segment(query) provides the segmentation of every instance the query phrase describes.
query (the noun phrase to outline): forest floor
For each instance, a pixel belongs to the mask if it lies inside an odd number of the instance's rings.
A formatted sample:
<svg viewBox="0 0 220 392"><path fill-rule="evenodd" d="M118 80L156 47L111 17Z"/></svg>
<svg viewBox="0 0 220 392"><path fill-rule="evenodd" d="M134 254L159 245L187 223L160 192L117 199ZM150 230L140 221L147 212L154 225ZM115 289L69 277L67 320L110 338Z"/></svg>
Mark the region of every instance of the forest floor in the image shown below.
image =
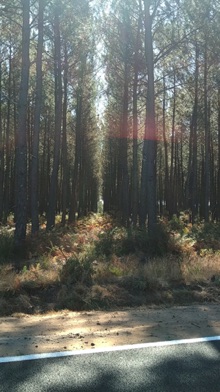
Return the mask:
<svg viewBox="0 0 220 392"><path fill-rule="evenodd" d="M108 216L91 215L87 219L79 220L75 225L63 227L58 223L54 231L46 232L43 221L40 233L36 238L28 235L26 248L23 255L14 255L12 246L13 224L3 229L0 238L0 353L9 355L40 351L51 350L88 348L106 345L118 345L168 339L220 334L220 318L218 310L220 301L220 224L199 224L192 226L184 215L169 222L163 222L163 229L159 228L156 237L149 239L144 231L123 228Z"/></svg>

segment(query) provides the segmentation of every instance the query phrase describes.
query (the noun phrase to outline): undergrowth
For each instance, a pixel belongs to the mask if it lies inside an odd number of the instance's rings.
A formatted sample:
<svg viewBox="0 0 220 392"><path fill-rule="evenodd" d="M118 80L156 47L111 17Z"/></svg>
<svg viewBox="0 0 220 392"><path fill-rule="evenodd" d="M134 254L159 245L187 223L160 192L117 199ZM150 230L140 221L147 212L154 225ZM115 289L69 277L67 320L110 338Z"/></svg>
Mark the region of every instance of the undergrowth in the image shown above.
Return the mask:
<svg viewBox="0 0 220 392"><path fill-rule="evenodd" d="M10 259L13 255L14 249L14 239L12 233L8 232L7 229L4 229L0 231L0 264L2 264L10 260Z"/></svg>
<svg viewBox="0 0 220 392"><path fill-rule="evenodd" d="M95 246L96 255L98 256L103 255L108 257L115 253L118 257L139 251L145 252L144 253L149 256L162 256L169 252L169 248L172 241L167 230L164 225L158 223L155 227L152 233L149 234L145 229L133 229L131 228L127 229L120 227L115 227L105 232L101 232L98 236Z"/></svg>
<svg viewBox="0 0 220 392"><path fill-rule="evenodd" d="M181 290L200 285L203 293L203 301L206 296L203 288L210 285L220 292L220 224L201 224L191 225L184 214L169 221L156 225L154 230L150 235L146 230L138 228L125 228L117 225L110 216L93 214L85 219L81 219L74 225L63 228L59 225L51 232L41 231L37 237L27 236L26 256L18 263L13 252L13 235L5 229L1 231L0 240L0 314L10 314L14 311L33 312L37 309L43 311L50 309L56 310L66 308L73 310L110 308L116 306L129 306L160 301L166 301L174 295L169 293L177 292L178 302L181 296Z"/></svg>

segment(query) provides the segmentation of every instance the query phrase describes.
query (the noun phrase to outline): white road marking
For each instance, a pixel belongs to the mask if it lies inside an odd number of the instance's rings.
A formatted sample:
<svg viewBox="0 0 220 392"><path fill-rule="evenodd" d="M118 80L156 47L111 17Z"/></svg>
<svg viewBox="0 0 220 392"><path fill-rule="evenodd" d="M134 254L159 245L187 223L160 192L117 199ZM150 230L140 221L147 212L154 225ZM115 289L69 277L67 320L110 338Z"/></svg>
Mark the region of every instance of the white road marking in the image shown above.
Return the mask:
<svg viewBox="0 0 220 392"><path fill-rule="evenodd" d="M147 343L118 346L96 349L79 350L69 351L53 352L34 354L16 356L0 357L0 363L6 363L24 361L41 359L58 358L63 357L80 355L89 354L119 351L147 348L150 347L159 347L186 344L200 343L214 341L220 341L220 336L210 336L212 337L207 337L187 339L176 340L156 342L151 342Z"/></svg>

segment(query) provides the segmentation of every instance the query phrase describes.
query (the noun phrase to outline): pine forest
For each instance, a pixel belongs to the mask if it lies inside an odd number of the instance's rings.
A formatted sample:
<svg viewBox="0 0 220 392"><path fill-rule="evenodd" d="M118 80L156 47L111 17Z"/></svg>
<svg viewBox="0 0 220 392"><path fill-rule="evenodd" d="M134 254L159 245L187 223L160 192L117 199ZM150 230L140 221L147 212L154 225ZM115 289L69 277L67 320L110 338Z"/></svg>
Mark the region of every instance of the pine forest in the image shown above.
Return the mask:
<svg viewBox="0 0 220 392"><path fill-rule="evenodd" d="M0 5L0 300L1 314L9 314L15 309L26 312L39 306L41 310L47 310L46 299L57 309L67 307L74 310L122 305L162 302L183 303L189 301L189 290L193 300L216 300L220 296L220 4L217 0L3 0ZM40 306L33 294L39 289Z"/></svg>

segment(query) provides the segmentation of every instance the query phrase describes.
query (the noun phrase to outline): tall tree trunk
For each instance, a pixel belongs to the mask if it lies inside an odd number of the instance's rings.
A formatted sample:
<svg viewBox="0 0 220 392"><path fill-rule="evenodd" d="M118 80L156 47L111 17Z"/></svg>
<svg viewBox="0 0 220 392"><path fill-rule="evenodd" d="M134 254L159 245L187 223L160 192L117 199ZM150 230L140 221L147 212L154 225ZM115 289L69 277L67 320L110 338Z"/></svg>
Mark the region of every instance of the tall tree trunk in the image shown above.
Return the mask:
<svg viewBox="0 0 220 392"><path fill-rule="evenodd" d="M175 127L176 107L176 83L175 64L173 70L174 71L173 90L173 97L172 124L171 145L171 154L170 175L170 185L169 189L170 195L169 194L170 206L170 217L172 217L172 215L176 213L175 208L174 197L175 199L174 188L174 174L175 156L175 152L176 136Z"/></svg>
<svg viewBox="0 0 220 392"><path fill-rule="evenodd" d="M68 163L67 150L67 97L68 69L67 52L67 48L65 44L64 63L64 77L63 75L64 83L63 81L64 89L63 110L63 122L62 143L62 165L63 169L62 188L62 224L65 225L66 221L67 198L68 175L67 170L67 161Z"/></svg>
<svg viewBox="0 0 220 392"><path fill-rule="evenodd" d="M12 50L11 45L10 43L9 50L9 59L8 80L8 87L7 94L8 92L7 109L6 127L5 134L5 150L6 148L5 155L5 171L4 192L4 207L3 222L7 224L7 218L9 213L10 195L10 164L11 160L10 153L10 136L11 114L11 107L12 85ZM13 98L15 99L15 95Z"/></svg>
<svg viewBox="0 0 220 392"><path fill-rule="evenodd" d="M194 109L192 119L192 125L191 123L192 131L193 135L192 140L193 145L192 150L192 183L192 196L191 203L192 219L192 223L194 224L195 223L195 219L198 212L197 188L197 133L198 111L198 88L199 66L199 61L198 59L199 55L199 51L197 41L196 43L196 49L195 70L195 94Z"/></svg>
<svg viewBox="0 0 220 392"><path fill-rule="evenodd" d="M79 182L81 174L82 164L82 152L84 140L83 113L83 89L85 81L86 68L87 60L87 54L81 53L80 57L79 78L78 88L76 94L76 116L75 139L75 155L73 172L72 179L71 199L70 202L69 216L68 219L70 223L74 222L76 217L76 212L79 212L77 207L79 196Z"/></svg>
<svg viewBox="0 0 220 392"><path fill-rule="evenodd" d="M2 222L3 218L3 186L4 166L4 156L3 139L3 135L2 116L2 63L0 59L0 222Z"/></svg>
<svg viewBox="0 0 220 392"><path fill-rule="evenodd" d="M198 111L198 86L199 66L198 57L199 55L198 46L196 42L195 63L195 91L193 111L191 120L190 129L190 141L189 146L190 152L189 156L188 171L187 187L188 187L187 193L189 202L189 207L191 211L191 220L194 224L196 215L198 211L197 188L197 133Z"/></svg>
<svg viewBox="0 0 220 392"><path fill-rule="evenodd" d="M50 186L50 182L51 162L50 158L51 154L51 119L49 115L48 115L45 120L44 128L43 145L43 150L41 163L40 174L40 181L39 202L39 212L42 216L47 210L47 206Z"/></svg>
<svg viewBox="0 0 220 392"><path fill-rule="evenodd" d="M129 217L129 188L128 165L128 102L128 82L129 84L128 75L129 70L128 63L128 54L129 56L128 47L128 24L129 22L127 12L125 11L123 30L122 34L123 46L123 95L122 112L120 128L119 150L118 171L118 192L119 210L121 214L121 221L123 225L128 225Z"/></svg>
<svg viewBox="0 0 220 392"><path fill-rule="evenodd" d="M38 45L37 49L36 72L36 83L35 104L34 117L33 136L32 151L31 174L31 208L32 230L33 234L38 232L39 228L39 209L38 204L39 194L38 189L39 167L39 145L40 123L40 118L42 102L42 63L43 41L43 35L44 3L45 0L39 0L38 21Z"/></svg>
<svg viewBox="0 0 220 392"><path fill-rule="evenodd" d="M49 230L53 228L55 224L56 207L57 199L58 173L59 169L60 157L61 131L62 109L62 87L61 64L61 49L60 26L60 19L59 15L60 11L60 6L58 0L55 5L54 26L54 36L55 40L54 44L55 54L55 102L55 130L54 153L53 166L50 185L49 198L48 212L47 217L47 229Z"/></svg>
<svg viewBox="0 0 220 392"><path fill-rule="evenodd" d="M184 187L184 162L183 155L184 157L183 150L183 142L184 136L183 138L184 131L184 127L182 123L180 131L180 137L179 144L180 142L179 150L180 148L179 155L179 210L182 211L185 209L186 209L185 204L185 197L184 192L185 194Z"/></svg>
<svg viewBox="0 0 220 392"><path fill-rule="evenodd" d="M205 42L204 63L204 117L205 139L205 191L205 196L204 217L206 222L210 221L209 220L209 213L210 191L210 134L209 123L208 102L208 89L207 84L208 64L207 41Z"/></svg>
<svg viewBox="0 0 220 392"><path fill-rule="evenodd" d="M27 97L28 95L29 69L29 54L30 32L29 20L30 6L30 0L22 0L23 19L22 30L22 53L21 76L20 88L18 106L18 123L15 143L16 147L15 152L15 204L16 214L15 237L15 245L19 247L23 244L26 237L26 227L27 195L27 164L26 160L27 155L26 134Z"/></svg>
<svg viewBox="0 0 220 392"><path fill-rule="evenodd" d="M27 218L28 220L31 216L31 202L30 198L31 194L31 163L32 147L33 127L33 111L30 104L30 100L28 100L27 122L26 124L27 130Z"/></svg>
<svg viewBox="0 0 220 392"><path fill-rule="evenodd" d="M155 112L154 76L153 42L152 33L152 17L150 14L150 0L144 0L145 14L145 50L147 66L148 85L147 88L147 111L144 146L143 149L142 173L142 200L141 199L142 206L142 214L144 210L143 204L147 202L148 226L149 233L153 232L157 220L156 197L156 135ZM144 222L145 218L143 214L140 222ZM143 199L146 195L147 200ZM146 191L144 190L146 185Z"/></svg>
<svg viewBox="0 0 220 392"><path fill-rule="evenodd" d="M216 199L215 174L215 162L214 160L215 156L214 151L214 145L212 135L210 135L210 204L211 218L212 222L214 221L216 212Z"/></svg>
<svg viewBox="0 0 220 392"><path fill-rule="evenodd" d="M165 76L163 76L163 123L162 127L163 131L164 154L165 171L165 175L164 194L165 195L164 200L167 212L168 211L170 211L170 202L169 183L170 185L169 176L168 157L168 146L166 132L166 91Z"/></svg>
<svg viewBox="0 0 220 392"><path fill-rule="evenodd" d="M142 21L141 8L142 7L138 7L140 8L137 33L136 40L134 63L134 70L133 93L133 156L132 179L132 222L135 227L137 225L138 211L139 189L138 163L138 105L137 107L138 101L137 91L138 83L138 78L139 60L138 56L139 52L140 30Z"/></svg>
<svg viewBox="0 0 220 392"><path fill-rule="evenodd" d="M135 227L137 225L138 209L138 123L137 102L137 85L138 77L137 66L135 63L135 70L133 88L133 157L132 178L132 222Z"/></svg>
<svg viewBox="0 0 220 392"><path fill-rule="evenodd" d="M79 176L80 166L81 154L82 132L82 123L81 125L82 119L82 86L81 84L77 93L76 117L76 125L75 148L75 156L73 173L72 180L72 188L70 205L69 216L69 222L71 223L75 221L75 217L77 209L78 194L79 184ZM81 83L83 83L83 80L84 68L82 64L81 77Z"/></svg>
<svg viewBox="0 0 220 392"><path fill-rule="evenodd" d="M218 157L217 182L217 220L220 221L220 81L219 79L218 86Z"/></svg>
<svg viewBox="0 0 220 392"><path fill-rule="evenodd" d="M205 187L205 157L204 144L201 144L201 161L200 180L200 220L204 219L205 217L205 191L204 193Z"/></svg>
<svg viewBox="0 0 220 392"><path fill-rule="evenodd" d="M120 142L119 149L120 153L119 158L119 174L118 178L119 186L119 203L120 210L122 214L122 224L127 225L129 217L129 185L127 155L127 143L128 121L128 88L127 71L127 67L125 64L125 71L124 69L125 75L124 87L123 108L120 136Z"/></svg>

